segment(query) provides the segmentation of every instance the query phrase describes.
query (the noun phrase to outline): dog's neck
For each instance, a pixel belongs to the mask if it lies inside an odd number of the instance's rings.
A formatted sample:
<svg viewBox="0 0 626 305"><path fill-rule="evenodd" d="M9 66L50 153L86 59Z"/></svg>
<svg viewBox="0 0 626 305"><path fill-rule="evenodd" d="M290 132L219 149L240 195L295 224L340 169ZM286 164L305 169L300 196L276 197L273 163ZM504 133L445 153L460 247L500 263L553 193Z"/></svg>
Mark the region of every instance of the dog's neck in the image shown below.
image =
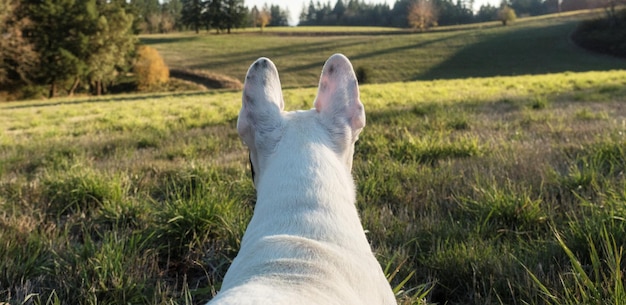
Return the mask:
<svg viewBox="0 0 626 305"><path fill-rule="evenodd" d="M270 156L259 156L264 168L256 177L257 201L253 219L249 226L259 226L266 235L277 234L290 234L332 243L347 244L345 239L353 239L355 232L363 232L355 206L355 186L351 175L349 166L339 153L331 149L330 139L323 136L328 134L315 129L325 128L320 124L315 123L315 110L289 115L289 117L298 123L291 126L289 118L281 139ZM322 135L312 142L311 134ZM335 232L329 232L329 228L336 228ZM305 130L296 126L307 126Z"/></svg>

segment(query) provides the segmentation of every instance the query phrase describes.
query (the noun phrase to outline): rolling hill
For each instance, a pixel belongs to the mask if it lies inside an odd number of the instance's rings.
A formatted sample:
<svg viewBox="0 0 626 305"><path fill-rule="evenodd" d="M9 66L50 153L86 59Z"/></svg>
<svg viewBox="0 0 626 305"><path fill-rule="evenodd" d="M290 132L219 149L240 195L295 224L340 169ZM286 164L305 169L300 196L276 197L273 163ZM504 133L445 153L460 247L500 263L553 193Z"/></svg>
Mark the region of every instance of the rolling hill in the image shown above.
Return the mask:
<svg viewBox="0 0 626 305"><path fill-rule="evenodd" d="M310 87L316 85L319 70L325 59L332 53L343 53L351 59L355 68L364 70L370 83L380 83L406 81L554 73L563 72L602 71L614 69L626 69L626 60L604 56L595 56L573 44L568 37L580 20L594 17L597 13L585 11L566 14L520 19L510 26L504 27L494 23L440 28L432 32L416 33L398 30L383 32L375 28L368 28L357 31L352 28L331 28L320 28L312 35L315 28L303 28L273 29L262 34L246 30L230 35L218 35L207 33L198 35L190 33L143 36L141 41L158 49L170 67L207 70L242 80L249 65L257 58L263 56L271 58L279 67L284 87Z"/></svg>

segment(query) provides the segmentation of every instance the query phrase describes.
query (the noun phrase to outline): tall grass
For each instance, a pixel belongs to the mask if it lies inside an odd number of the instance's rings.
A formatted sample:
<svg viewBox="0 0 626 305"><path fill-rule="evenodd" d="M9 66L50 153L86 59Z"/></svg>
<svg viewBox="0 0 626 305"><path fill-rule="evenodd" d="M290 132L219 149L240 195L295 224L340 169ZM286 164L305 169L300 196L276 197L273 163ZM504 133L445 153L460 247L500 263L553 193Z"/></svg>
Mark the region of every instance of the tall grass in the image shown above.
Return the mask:
<svg viewBox="0 0 626 305"><path fill-rule="evenodd" d="M356 145L353 171L357 184L359 212L372 246L402 304L561 304L611 302L618 305L623 299L623 246L626 242L626 182L625 71L615 71L456 80L365 85L361 90L369 122ZM104 303L195 304L206 302L220 287L221 280L236 252L254 205L255 196L245 150L236 134L236 117L240 102L240 92L224 92L66 99L0 104L0 300L12 304L100 304ZM286 107L291 110L311 107L315 89L285 90Z"/></svg>
<svg viewBox="0 0 626 305"><path fill-rule="evenodd" d="M571 272L559 276L560 287L551 289L544 284L536 275L529 271L531 277L542 293L541 297L547 304L623 304L626 300L626 293L624 289L623 258L623 244L618 244L613 236L605 227L601 227L601 236L587 236L589 256L581 259L572 251L558 231L554 233L559 245L566 254L571 266ZM596 247L599 242L602 248Z"/></svg>

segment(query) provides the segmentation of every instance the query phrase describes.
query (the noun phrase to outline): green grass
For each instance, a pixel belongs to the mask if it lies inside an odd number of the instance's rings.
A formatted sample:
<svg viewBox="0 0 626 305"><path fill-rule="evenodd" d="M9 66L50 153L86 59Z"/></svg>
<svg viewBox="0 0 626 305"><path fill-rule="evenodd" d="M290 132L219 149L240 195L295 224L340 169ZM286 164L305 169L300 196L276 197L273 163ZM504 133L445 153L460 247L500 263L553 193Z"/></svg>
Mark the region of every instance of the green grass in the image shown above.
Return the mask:
<svg viewBox="0 0 626 305"><path fill-rule="evenodd" d="M236 78L243 82L248 66L260 56L269 57L277 64L284 87L316 87L321 66L331 53L342 52L350 58L355 68L368 71L367 80L372 83L383 83L405 81L517 75L626 69L626 62L616 58L593 56L573 44L569 39L569 35L576 27L580 20L597 14L586 11L575 13L528 18L521 18L510 26L504 27L491 23L466 26L444 27L425 33L415 33L391 29L382 36L379 28L318 27L269 29L265 34L247 31L241 31L231 35L219 35L203 32L198 35L192 33L142 36L141 41L156 48L171 67L207 70Z"/></svg>
<svg viewBox="0 0 626 305"><path fill-rule="evenodd" d="M311 108L321 65L331 53L345 52L357 67L366 67L373 84L361 85L361 98L366 108L367 125L356 145L353 171L357 185L358 209L372 246L401 304L625 304L623 246L626 242L626 64L621 60L589 54L566 41L580 15L564 15L520 20L508 28L488 24L441 29L423 34L365 35L381 29L338 29L339 33L325 37L310 33L329 29L271 29L283 33L219 35L182 34L141 37L159 49L171 66L207 69L242 78L249 64L260 55L274 59L288 88L284 93L287 110ZM236 120L241 101L241 91L213 91L73 98L0 104L0 304L201 304L212 298L237 250L254 205L255 193L250 177L247 153L236 134Z"/></svg>
<svg viewBox="0 0 626 305"><path fill-rule="evenodd" d="M386 271L402 304L525 304L623 303L623 265L621 245L626 244L626 148L625 124L626 71L609 71L363 85L361 91L369 121L357 145L353 170L358 189L358 208L376 254ZM211 298L236 252L255 200L247 162L247 154L236 133L236 118L240 105L240 92L220 91L30 101L0 104L0 285L0 299L14 305L29 300L37 304L100 304L104 303L199 304ZM315 88L285 90L287 109L311 108Z"/></svg>

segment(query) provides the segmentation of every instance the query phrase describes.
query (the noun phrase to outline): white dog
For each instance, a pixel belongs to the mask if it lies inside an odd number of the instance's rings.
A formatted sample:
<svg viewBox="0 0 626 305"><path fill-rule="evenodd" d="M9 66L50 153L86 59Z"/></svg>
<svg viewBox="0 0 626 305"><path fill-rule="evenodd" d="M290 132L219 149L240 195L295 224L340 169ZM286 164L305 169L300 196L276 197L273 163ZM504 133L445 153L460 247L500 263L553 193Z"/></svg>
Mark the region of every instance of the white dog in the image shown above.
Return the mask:
<svg viewBox="0 0 626 305"><path fill-rule="evenodd" d="M221 290L209 304L317 304L396 304L396 300L379 264L372 253L355 207L355 187L351 172L354 144L365 123L364 109L359 97L358 84L351 64L345 56L337 54L330 57L324 65L313 110L285 112L278 72L274 64L267 58L260 58L248 69L243 92L243 101L237 124L239 135L249 149L257 195L257 200L253 216L244 235L240 250L225 276Z"/></svg>

